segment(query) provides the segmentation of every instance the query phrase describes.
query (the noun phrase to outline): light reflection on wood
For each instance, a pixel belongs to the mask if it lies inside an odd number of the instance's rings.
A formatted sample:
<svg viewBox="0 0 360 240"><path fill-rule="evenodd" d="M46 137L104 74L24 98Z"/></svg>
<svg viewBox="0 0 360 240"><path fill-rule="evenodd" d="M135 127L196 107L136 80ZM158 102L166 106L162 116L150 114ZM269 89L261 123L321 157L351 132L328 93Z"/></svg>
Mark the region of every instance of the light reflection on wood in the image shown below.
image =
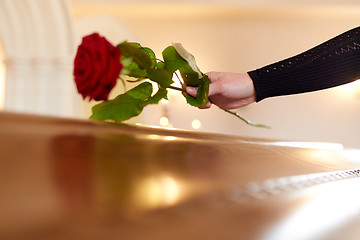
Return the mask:
<svg viewBox="0 0 360 240"><path fill-rule="evenodd" d="M334 196L339 189L343 189L342 194L359 201L348 203L341 197L338 202L330 202L325 209L329 211L344 204L350 205L354 214L339 221L325 221L329 216L318 217L315 229L328 229L315 239L330 239L329 235L340 236L346 240L359 231L352 227L351 221L360 222L360 196L352 189L360 183L357 178L318 184L267 195L261 199L251 197L234 199L228 195L234 186L244 189L252 184L290 176L323 173L359 168L360 162L347 160L341 149L325 150L279 146L276 141L184 131L66 119L6 113L0 113L0 239L153 239L269 239L279 227L291 223L290 219L306 206L326 196ZM312 217L310 213L301 221L310 222ZM324 224L332 225L331 232Z"/></svg>

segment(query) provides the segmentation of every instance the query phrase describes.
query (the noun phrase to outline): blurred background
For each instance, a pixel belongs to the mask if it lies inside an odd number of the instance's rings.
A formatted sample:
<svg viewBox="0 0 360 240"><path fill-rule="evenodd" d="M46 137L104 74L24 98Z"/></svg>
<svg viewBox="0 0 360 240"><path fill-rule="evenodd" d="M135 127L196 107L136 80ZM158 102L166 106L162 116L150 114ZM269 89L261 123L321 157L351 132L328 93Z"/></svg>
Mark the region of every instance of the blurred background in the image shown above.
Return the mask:
<svg viewBox="0 0 360 240"><path fill-rule="evenodd" d="M153 49L160 59L162 50L174 42L179 42L196 57L197 62L202 72L215 71L246 72L300 53L344 32L360 25L360 2L356 0L307 0L297 1L275 0L189 0L183 1L144 0L0 0L0 110L7 111L87 119L90 115L92 103L84 102L76 92L72 76L73 59L78 45L83 36L97 31L115 45L123 40L136 41ZM215 107L207 110L201 110L188 106L180 92L170 92L169 97L170 101L147 107L141 115L128 121L129 124L140 124L244 136L299 141L312 141L340 143L347 148L360 148L360 127L358 123L360 116L360 86L357 81L348 85L311 93L267 99L235 111L252 121L271 125L271 129L254 128L245 124L233 116ZM113 97L125 90L119 83L115 90L110 94Z"/></svg>

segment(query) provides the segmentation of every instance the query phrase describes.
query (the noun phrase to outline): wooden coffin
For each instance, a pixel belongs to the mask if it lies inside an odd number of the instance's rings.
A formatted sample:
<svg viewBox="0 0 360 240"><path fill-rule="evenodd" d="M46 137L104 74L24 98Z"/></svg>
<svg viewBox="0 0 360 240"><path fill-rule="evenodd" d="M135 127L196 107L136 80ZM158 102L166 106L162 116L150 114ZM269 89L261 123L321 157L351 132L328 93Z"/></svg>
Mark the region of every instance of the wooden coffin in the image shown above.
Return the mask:
<svg viewBox="0 0 360 240"><path fill-rule="evenodd" d="M253 239L275 240L316 239L359 239L360 209L359 176L360 160L357 150L342 149L341 145L275 141L196 132L90 121L6 113L0 113L0 239L19 240L107 239L152 240L187 240L191 239L224 240Z"/></svg>

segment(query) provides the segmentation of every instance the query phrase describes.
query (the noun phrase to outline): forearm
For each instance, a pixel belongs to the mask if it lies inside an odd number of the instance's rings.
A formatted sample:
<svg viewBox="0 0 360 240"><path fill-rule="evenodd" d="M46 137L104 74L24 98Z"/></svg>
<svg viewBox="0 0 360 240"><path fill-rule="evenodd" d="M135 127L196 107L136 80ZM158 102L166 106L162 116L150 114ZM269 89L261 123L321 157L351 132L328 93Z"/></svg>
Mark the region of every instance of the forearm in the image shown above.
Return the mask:
<svg viewBox="0 0 360 240"><path fill-rule="evenodd" d="M253 81L257 96L257 101L270 97L275 96L294 94L320 90L344 84L360 78L360 26L342 34L332 39L301 54L247 73Z"/></svg>

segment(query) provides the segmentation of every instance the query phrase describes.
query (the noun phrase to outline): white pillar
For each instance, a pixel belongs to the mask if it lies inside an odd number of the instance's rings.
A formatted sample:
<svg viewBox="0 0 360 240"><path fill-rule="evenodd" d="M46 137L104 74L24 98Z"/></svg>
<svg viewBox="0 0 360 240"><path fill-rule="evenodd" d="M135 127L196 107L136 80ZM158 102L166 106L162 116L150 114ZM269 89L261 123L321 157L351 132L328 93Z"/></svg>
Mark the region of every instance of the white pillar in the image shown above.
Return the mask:
<svg viewBox="0 0 360 240"><path fill-rule="evenodd" d="M6 111L10 111L60 116L71 116L76 117L80 116L80 103L76 95L75 87L72 75L73 63L73 59L75 52L75 46L73 26L73 20L71 17L69 4L67 0L0 0L0 37L2 40L5 57L6 81L5 106L4 107Z"/></svg>

